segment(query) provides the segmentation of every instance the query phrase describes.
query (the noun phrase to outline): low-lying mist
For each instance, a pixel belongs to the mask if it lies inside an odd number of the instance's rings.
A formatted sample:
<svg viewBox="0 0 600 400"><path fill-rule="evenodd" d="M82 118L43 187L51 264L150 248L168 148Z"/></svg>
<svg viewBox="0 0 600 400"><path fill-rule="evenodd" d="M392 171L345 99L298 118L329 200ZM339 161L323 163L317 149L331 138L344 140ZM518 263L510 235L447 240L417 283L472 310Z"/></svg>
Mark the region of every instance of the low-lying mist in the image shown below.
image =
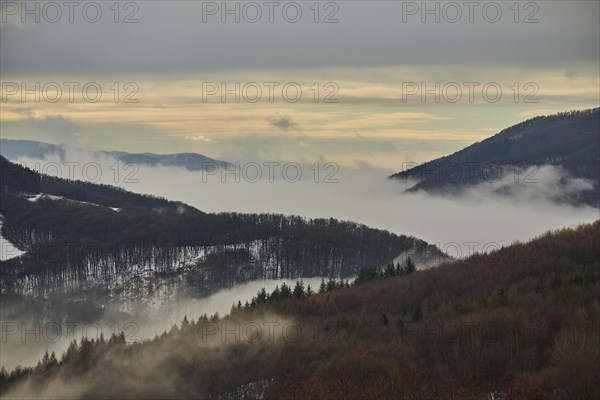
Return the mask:
<svg viewBox="0 0 600 400"><path fill-rule="evenodd" d="M42 357L46 351L55 352L58 358L68 347L70 342L74 340L80 341L84 336L90 339L98 339L102 333L106 339L113 334L124 333L126 341L130 343L151 339L169 330L175 325L180 325L184 317L196 320L203 315L212 316L217 314L221 317L229 313L233 305L239 301L243 304L252 299L262 288L271 293L276 286L281 286L284 282L292 288L297 280L256 280L227 289L220 290L205 298L181 298L171 303L167 307L151 310L145 308L143 313L129 314L110 309L105 309L102 318L97 320L60 322L62 321L42 320L25 316L6 318L0 318L0 324L2 328L0 364L10 371L17 366L34 366ZM305 286L310 285L313 291L317 291L322 278L298 278ZM148 298L140 301L148 302Z"/></svg>
<svg viewBox="0 0 600 400"><path fill-rule="evenodd" d="M276 364L266 369L264 363L256 366L256 360L268 352L268 359L273 360L285 344L309 337L310 332L302 332L306 327L286 318L268 312L259 316L228 321L222 320L195 321L180 328L174 328L157 341L147 341L131 346L117 338L107 340L81 343L78 354L74 351L66 351L65 363L71 364L46 375L41 380L36 376L29 376L15 384L4 394L3 398L39 399L104 398L207 398L211 391L222 391L248 383L252 376L265 372L272 376L275 372ZM87 364L80 359L82 353L89 358Z"/></svg>
<svg viewBox="0 0 600 400"><path fill-rule="evenodd" d="M486 182L451 196L430 195L423 192L403 193L412 183L388 178L390 174L397 171L379 169L368 166L345 167L323 161L312 165L280 162L261 162L241 164L238 173L229 170L189 171L182 168L170 167L128 166L108 157L100 159L92 153L68 148L63 159L56 155L48 156L44 161L22 158L17 161L41 172L94 182L116 185L137 193L151 194L185 202L205 212L277 213L299 215L312 218L334 218L362 223L374 228L386 229L394 233L411 235L434 244L454 257L463 257L475 252L488 251L514 242L528 240L547 231L593 221L599 218L598 209L586 206L574 206L561 201L566 193L588 190L592 183L571 177L559 168L547 166L529 172L518 180L509 173L497 182ZM66 162L78 163L69 167Z"/></svg>

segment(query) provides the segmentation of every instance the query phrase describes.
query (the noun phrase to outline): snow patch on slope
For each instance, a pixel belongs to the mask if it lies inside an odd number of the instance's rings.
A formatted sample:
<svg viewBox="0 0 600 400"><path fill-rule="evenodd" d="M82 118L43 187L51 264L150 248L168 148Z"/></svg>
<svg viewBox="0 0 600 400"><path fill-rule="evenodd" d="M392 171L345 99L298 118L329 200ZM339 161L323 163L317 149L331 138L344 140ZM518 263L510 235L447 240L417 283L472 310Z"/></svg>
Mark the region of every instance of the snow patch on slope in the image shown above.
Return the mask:
<svg viewBox="0 0 600 400"><path fill-rule="evenodd" d="M40 194L32 195L28 196L27 200L33 203L36 203L41 200L64 201L73 204L84 205L89 206L104 207L102 205L94 203L70 199L62 196L51 195L42 193L38 193ZM116 212L118 212L122 209L114 207L106 207Z"/></svg>
<svg viewBox="0 0 600 400"><path fill-rule="evenodd" d="M19 249L7 239L2 235L3 216L0 213L0 261L4 261L21 256L24 252Z"/></svg>

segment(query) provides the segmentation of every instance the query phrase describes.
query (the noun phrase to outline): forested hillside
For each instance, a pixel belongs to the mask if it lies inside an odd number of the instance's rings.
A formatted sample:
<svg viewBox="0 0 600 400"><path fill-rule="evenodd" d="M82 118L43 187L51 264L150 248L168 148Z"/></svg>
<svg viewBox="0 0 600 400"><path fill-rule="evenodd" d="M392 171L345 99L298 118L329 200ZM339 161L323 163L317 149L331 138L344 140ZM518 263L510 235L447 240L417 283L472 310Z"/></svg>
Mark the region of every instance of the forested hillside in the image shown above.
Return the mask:
<svg viewBox="0 0 600 400"><path fill-rule="evenodd" d="M17 195L23 193L37 194L42 193L50 195L61 196L74 200L92 203L109 207L138 209L143 208L151 208L163 211L175 211L184 207L187 211L191 211L192 207L176 202L154 196L136 194L117 187L81 181L65 179L42 174L23 166L9 161L0 155L0 191L3 195L10 194Z"/></svg>
<svg viewBox="0 0 600 400"><path fill-rule="evenodd" d="M174 294L204 296L218 289L251 280L322 276L350 277L367 265L382 265L407 252L433 260L446 258L435 247L411 236L400 236L354 223L327 219L309 219L271 214L207 214L181 203L155 197L135 194L113 187L44 176L2 159L2 183L0 213L4 218L2 234L26 254L1 263L0 290L4 293L31 296L69 295L71 299L94 299L103 304L110 302L124 305L136 301L144 302L149 296L158 296L166 303Z"/></svg>
<svg viewBox="0 0 600 400"><path fill-rule="evenodd" d="M462 189L485 182L499 182L504 177L510 177L514 183L536 182L541 178L536 174L539 168L546 165L558 167L573 177L585 179L593 183L593 188L579 193L565 193L562 197L558 196L562 201L599 207L600 183L600 109L595 109L560 113L555 115L536 117L508 128L487 139L469 146L453 154L427 162L392 175L393 178L416 182L408 190L412 192L422 190L432 193L456 193Z"/></svg>
<svg viewBox="0 0 600 400"><path fill-rule="evenodd" d="M487 255L479 255L423 271L388 268L350 286L327 284L315 295L298 284L293 288L278 289L269 295L260 291L250 305L236 304L225 318L192 315L154 340L128 345L122 335L73 343L64 355L46 355L35 368L1 372L2 394L41 399L52 393L83 398L123 398L366 399L378 398L421 399L445 398L482 399L597 399L600 395L600 246L600 220L593 224L546 234L528 243L512 245Z"/></svg>

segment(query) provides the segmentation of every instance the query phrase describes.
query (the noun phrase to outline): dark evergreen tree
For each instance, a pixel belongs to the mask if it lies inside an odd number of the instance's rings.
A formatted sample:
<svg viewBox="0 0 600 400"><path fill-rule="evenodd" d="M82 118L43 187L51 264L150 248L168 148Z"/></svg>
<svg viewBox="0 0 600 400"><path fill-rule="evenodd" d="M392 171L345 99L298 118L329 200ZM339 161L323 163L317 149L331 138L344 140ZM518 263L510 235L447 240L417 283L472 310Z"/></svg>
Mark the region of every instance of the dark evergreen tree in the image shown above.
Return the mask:
<svg viewBox="0 0 600 400"><path fill-rule="evenodd" d="M376 269L373 267L367 267L361 269L354 283L359 284L367 282L372 281L378 278L378 274Z"/></svg>
<svg viewBox="0 0 600 400"><path fill-rule="evenodd" d="M190 324L188 319L187 316L184 316L184 317L181 324L181 330L186 329L188 328Z"/></svg>
<svg viewBox="0 0 600 400"><path fill-rule="evenodd" d="M256 298L256 302L259 303L266 303L268 299L268 295L266 292L265 288L262 288L257 294Z"/></svg>
<svg viewBox="0 0 600 400"><path fill-rule="evenodd" d="M313 295L314 293L314 292L310 285L308 285L306 291L306 296L309 297Z"/></svg>
<svg viewBox="0 0 600 400"><path fill-rule="evenodd" d="M295 298L302 298L304 295L304 286L302 281L296 281L296 284L293 291L293 294Z"/></svg>
<svg viewBox="0 0 600 400"><path fill-rule="evenodd" d="M284 282L281 287L281 292L280 297L281 295L281 300L284 300L292 297L292 291L290 287Z"/></svg>
<svg viewBox="0 0 600 400"><path fill-rule="evenodd" d="M384 272L383 273L384 278L390 278L396 275L396 271L393 263L388 263L385 268Z"/></svg>
<svg viewBox="0 0 600 400"><path fill-rule="evenodd" d="M404 270L399 261L398 263L397 261L396 265L395 270L396 268L396 275L399 276L403 275L404 274Z"/></svg>
<svg viewBox="0 0 600 400"><path fill-rule="evenodd" d="M416 271L416 267L414 263L410 257L408 257L404 268L404 273L408 275Z"/></svg>
<svg viewBox="0 0 600 400"><path fill-rule="evenodd" d="M329 279L326 285L326 291L330 291L334 290L338 287L337 284L336 280L333 278L329 278Z"/></svg>
<svg viewBox="0 0 600 400"><path fill-rule="evenodd" d="M281 299L281 293L278 285L276 285L270 296L270 301L273 302L279 302Z"/></svg>
<svg viewBox="0 0 600 400"><path fill-rule="evenodd" d="M323 278L319 287L319 292L317 292L321 294L324 293L326 290L326 284L324 279Z"/></svg>

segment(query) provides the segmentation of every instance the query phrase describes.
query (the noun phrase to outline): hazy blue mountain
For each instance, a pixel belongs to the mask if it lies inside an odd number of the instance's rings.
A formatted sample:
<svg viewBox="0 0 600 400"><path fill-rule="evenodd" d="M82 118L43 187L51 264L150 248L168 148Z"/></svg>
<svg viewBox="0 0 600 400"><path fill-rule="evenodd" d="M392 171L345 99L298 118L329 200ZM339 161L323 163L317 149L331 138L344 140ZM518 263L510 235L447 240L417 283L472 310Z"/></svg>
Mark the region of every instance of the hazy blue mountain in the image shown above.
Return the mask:
<svg viewBox="0 0 600 400"><path fill-rule="evenodd" d="M217 165L222 166L229 166L230 164L224 161L216 160L197 153L159 154L151 153L132 153L116 151L100 151L91 153L98 156L110 156L123 163L144 164L142 165L156 166L160 165L181 167L191 171L196 171L208 168L213 168ZM55 154L64 160L65 154L65 145L55 145L36 141L0 139L0 154L9 160L13 161L20 157L42 158L46 155Z"/></svg>
<svg viewBox="0 0 600 400"><path fill-rule="evenodd" d="M62 158L64 158L64 148L59 145L55 145L36 141L22 140L0 139L0 154L9 160L13 161L20 157L38 158L43 159L45 155L56 154Z"/></svg>

